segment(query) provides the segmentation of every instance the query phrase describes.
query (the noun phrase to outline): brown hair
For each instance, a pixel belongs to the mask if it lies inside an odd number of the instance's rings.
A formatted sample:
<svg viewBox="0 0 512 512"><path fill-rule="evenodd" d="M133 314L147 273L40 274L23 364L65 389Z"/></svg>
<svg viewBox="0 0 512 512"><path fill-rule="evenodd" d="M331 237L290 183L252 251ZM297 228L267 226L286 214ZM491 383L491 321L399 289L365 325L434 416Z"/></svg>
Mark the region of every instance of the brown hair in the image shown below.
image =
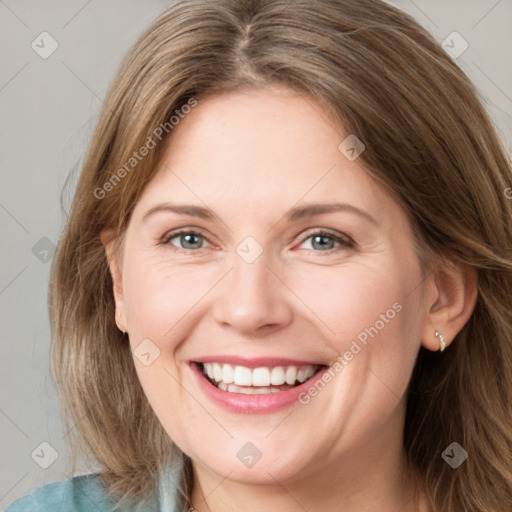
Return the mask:
<svg viewBox="0 0 512 512"><path fill-rule="evenodd" d="M501 512L512 507L512 202L505 193L512 184L511 163L471 82L431 36L409 16L379 0L178 0L152 24L128 53L108 93L86 155L72 207L53 262L49 300L53 338L50 367L59 390L68 427L76 425L76 439L69 441L75 467L77 456L89 456L100 464L102 477L110 492L139 499L154 493L162 466L180 454L152 410L138 381L129 344L115 325L112 283L99 233L110 228L121 237L142 191L157 169L165 144L160 142L139 161L130 161L135 151L157 139L158 127L165 127L163 141L173 135L171 117L185 105L214 93L281 83L323 102L346 133L356 134L367 146L359 162L392 193L411 220L425 273L434 263L453 262L475 269L478 275L478 295L474 313L445 353L433 353L421 347L408 390L403 449L419 474L432 510ZM441 457L442 451L455 440L469 453L469 459L454 471ZM183 481L184 494L191 484Z"/></svg>

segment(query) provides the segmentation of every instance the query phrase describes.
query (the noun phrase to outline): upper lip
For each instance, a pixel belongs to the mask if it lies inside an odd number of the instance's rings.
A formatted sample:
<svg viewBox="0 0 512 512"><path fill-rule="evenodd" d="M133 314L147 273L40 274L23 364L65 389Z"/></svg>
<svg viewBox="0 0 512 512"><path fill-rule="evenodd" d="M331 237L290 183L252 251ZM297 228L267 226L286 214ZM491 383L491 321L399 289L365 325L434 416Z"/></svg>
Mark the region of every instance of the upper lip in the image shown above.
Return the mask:
<svg viewBox="0 0 512 512"><path fill-rule="evenodd" d="M310 365L325 366L325 363L315 361L299 360L277 357L269 357L247 358L238 356L226 355L213 355L211 356L206 356L193 359L191 362L202 363L219 363L230 364L234 366L242 366L250 368L265 367L288 366L305 366Z"/></svg>

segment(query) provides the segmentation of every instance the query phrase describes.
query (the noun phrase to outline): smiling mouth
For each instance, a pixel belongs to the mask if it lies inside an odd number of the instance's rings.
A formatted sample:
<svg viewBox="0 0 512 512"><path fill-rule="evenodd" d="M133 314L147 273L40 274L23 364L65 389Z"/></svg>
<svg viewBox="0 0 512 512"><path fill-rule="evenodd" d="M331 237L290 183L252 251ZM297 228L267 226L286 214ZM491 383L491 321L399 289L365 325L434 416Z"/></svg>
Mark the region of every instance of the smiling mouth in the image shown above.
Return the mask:
<svg viewBox="0 0 512 512"><path fill-rule="evenodd" d="M202 373L203 377L220 390L231 393L254 394L268 394L287 390L298 386L313 378L325 365L280 366L251 368L243 366L220 363L202 363L196 363Z"/></svg>

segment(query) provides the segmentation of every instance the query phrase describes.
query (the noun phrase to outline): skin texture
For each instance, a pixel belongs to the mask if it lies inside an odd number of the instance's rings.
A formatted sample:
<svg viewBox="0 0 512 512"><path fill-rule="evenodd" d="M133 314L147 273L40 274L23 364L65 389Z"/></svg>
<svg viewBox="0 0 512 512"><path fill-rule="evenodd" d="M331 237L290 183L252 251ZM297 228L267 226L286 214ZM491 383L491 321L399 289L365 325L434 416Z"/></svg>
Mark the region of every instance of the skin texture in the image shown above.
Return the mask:
<svg viewBox="0 0 512 512"><path fill-rule="evenodd" d="M113 255L110 233L102 235L113 275L117 326L128 333L133 350L148 338L161 353L149 367L134 359L139 379L154 410L169 435L194 462L194 486L192 501L196 510L246 510L315 511L413 511L410 482L399 475L409 473L402 451L402 433L405 414L404 396L420 345L436 351L440 344L433 332L440 330L448 345L470 316L476 296L475 277L452 265L424 278L413 245L413 235L406 216L398 205L364 170L358 160L350 161L337 148L348 134L335 126L321 102L281 87L242 91L205 98L176 126L158 172L135 207L123 243L122 254ZM188 362L202 356L229 354L250 357L282 357L333 364L338 356L345 353L360 333L374 325L396 303L402 308L378 330L335 378L305 406L299 403L271 414L239 414L219 408L202 393ZM289 223L284 216L290 208L312 203L347 203L369 213L375 222L349 211L327 213ZM217 217L212 221L166 211L143 217L152 208L167 201L210 208ZM235 250L250 235L264 252L249 264ZM263 457L249 469L236 456L246 442L254 443ZM330 239L304 238L321 228L354 241L353 248ZM199 232L199 238L168 237L181 228Z"/></svg>

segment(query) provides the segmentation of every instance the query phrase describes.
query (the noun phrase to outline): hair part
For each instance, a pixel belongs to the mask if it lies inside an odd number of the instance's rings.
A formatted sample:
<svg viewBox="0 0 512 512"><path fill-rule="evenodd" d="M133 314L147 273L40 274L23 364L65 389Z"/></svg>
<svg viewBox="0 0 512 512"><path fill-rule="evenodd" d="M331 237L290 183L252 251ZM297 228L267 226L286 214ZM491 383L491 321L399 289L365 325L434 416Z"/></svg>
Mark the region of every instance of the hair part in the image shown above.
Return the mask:
<svg viewBox="0 0 512 512"><path fill-rule="evenodd" d="M421 347L408 389L403 446L434 511L455 510L498 512L512 507L512 203L503 193L512 182L511 162L471 82L429 34L412 17L378 0L178 0L147 29L125 58L111 86L87 150L72 207L53 262L49 295L52 334L51 371L61 396L74 472L78 457L100 464L102 477L112 495L135 499L148 498L155 493L162 470L183 456L166 433L149 404L137 377L129 343L116 326L113 286L100 234L109 229L120 243L136 202L157 170L172 129L136 165L125 165L171 117L193 99L198 102L210 95L281 84L324 103L341 133L354 134L367 145L358 162L399 202L413 226L418 255L426 275L447 261L466 266L478 272L478 299L471 318L442 356ZM455 471L442 460L441 452L455 440L469 453L469 459ZM190 462L185 455L186 475L181 490L184 502L191 484ZM105 186L124 167L126 176ZM94 192L108 189L100 200Z"/></svg>

